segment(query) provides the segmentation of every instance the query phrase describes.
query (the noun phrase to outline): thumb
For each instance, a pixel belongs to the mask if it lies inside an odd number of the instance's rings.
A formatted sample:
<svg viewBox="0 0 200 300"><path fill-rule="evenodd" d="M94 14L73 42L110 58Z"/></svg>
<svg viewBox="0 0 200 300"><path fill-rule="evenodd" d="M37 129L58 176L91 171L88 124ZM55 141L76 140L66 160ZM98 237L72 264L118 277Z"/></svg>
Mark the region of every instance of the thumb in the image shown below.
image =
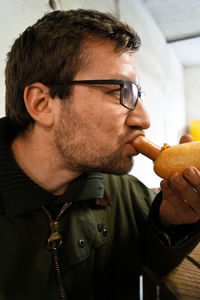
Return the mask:
<svg viewBox="0 0 200 300"><path fill-rule="evenodd" d="M181 137L180 142L181 143L193 142L193 137L189 134L185 134Z"/></svg>

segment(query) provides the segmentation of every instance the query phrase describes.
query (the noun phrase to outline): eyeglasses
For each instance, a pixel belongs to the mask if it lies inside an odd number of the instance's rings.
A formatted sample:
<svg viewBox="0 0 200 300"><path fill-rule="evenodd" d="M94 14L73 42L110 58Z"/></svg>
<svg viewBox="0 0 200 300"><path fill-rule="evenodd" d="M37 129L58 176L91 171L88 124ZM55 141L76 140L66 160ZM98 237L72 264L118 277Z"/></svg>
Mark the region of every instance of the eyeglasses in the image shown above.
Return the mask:
<svg viewBox="0 0 200 300"><path fill-rule="evenodd" d="M136 107L139 97L143 102L144 98L144 92L138 87L136 83L128 80L113 80L109 79L107 80L82 80L72 81L65 83L55 83L57 82L50 83L46 82L45 84L50 85L71 85L75 84L102 85L119 85L120 87L120 104L129 109L133 110Z"/></svg>

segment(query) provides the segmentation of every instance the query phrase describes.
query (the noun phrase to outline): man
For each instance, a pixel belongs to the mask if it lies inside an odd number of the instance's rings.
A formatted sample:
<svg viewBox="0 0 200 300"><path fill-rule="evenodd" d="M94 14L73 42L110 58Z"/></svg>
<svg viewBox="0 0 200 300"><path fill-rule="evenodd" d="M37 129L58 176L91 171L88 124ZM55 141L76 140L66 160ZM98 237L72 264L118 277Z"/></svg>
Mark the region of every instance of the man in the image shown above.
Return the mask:
<svg viewBox="0 0 200 300"><path fill-rule="evenodd" d="M200 189L200 172L192 167L185 170L183 175L173 174L169 181L162 181L162 191L151 205L155 195L134 177L125 174L129 172L133 165L133 156L138 154L131 142L139 135L144 135L144 130L150 126L149 118L141 101L142 91L138 81L134 53L140 46L140 40L134 30L123 24L112 16L94 11L80 9L72 11L56 11L46 15L35 24L27 29L15 42L9 54L6 69L6 116L0 123L1 154L0 173L1 210L0 223L1 246L0 251L0 298L5 300L18 299L85 299L89 300L108 299L139 299L138 279L143 265L148 264L159 274L163 275L178 264L199 241Z"/></svg>

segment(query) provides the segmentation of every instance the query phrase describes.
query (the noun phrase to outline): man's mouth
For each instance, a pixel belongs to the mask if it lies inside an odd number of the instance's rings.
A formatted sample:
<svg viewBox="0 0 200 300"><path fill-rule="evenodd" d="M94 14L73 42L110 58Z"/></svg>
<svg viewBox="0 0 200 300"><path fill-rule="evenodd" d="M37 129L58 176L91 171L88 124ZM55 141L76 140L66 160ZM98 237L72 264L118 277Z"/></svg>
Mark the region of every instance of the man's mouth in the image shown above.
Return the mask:
<svg viewBox="0 0 200 300"><path fill-rule="evenodd" d="M135 156L139 154L139 153L136 149L131 142L130 142L126 144L129 151L132 156Z"/></svg>
<svg viewBox="0 0 200 300"><path fill-rule="evenodd" d="M138 131L138 132L131 136L130 137L127 141L127 144L132 144L132 143L134 140L135 139L139 136L145 136L145 133L142 131Z"/></svg>

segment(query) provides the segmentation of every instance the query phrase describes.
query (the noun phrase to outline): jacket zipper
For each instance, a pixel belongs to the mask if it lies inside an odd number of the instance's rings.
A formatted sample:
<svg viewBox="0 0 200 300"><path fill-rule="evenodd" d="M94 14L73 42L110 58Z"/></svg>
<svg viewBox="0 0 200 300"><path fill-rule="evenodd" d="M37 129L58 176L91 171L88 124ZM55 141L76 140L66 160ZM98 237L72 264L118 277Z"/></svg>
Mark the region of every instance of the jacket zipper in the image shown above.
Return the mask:
<svg viewBox="0 0 200 300"><path fill-rule="evenodd" d="M72 203L73 202L66 202L61 209L58 215L55 220L53 220L51 215L47 209L45 208L47 207L42 206L42 208L48 217L50 222L51 235L50 236L48 240L48 244L52 255L55 267L56 277L59 285L60 299L63 300L67 300L66 294L63 282L63 278L61 273L60 262L58 254L58 249L62 243L62 237L59 231L58 224L59 226L58 220L60 217L68 208Z"/></svg>

